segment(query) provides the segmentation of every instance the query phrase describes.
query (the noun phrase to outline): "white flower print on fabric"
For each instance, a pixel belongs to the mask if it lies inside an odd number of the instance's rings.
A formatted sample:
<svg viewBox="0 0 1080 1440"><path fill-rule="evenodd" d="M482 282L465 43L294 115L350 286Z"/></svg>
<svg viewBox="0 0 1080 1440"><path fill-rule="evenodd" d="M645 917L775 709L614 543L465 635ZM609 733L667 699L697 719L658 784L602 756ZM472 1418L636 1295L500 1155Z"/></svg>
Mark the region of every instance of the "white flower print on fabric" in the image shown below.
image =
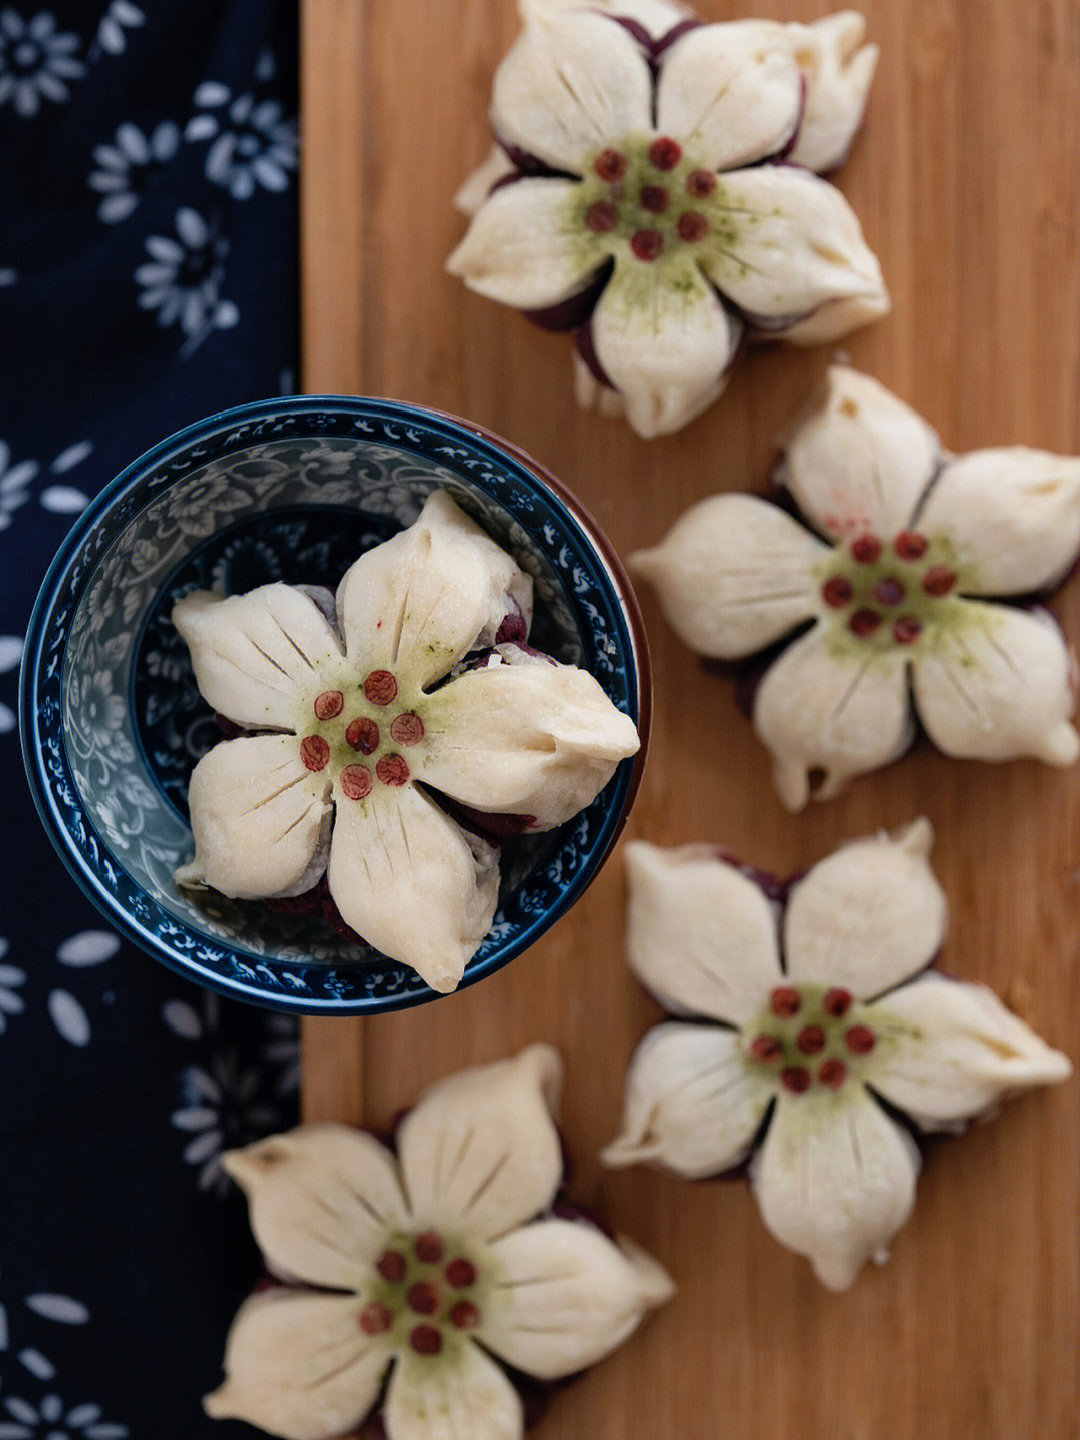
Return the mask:
<svg viewBox="0 0 1080 1440"><path fill-rule="evenodd" d="M113 143L96 146L92 154L98 167L88 178L87 184L102 195L97 216L104 223L117 223L127 218L138 207L149 178L178 152L181 142L180 126L170 120L164 120L145 133L132 123L124 123L118 127Z"/></svg>
<svg viewBox="0 0 1080 1440"><path fill-rule="evenodd" d="M120 55L126 51L128 40L125 30L144 26L146 18L144 12L129 0L112 0L99 23L96 35L96 44L103 51L111 55Z"/></svg>
<svg viewBox="0 0 1080 1440"><path fill-rule="evenodd" d="M241 1064L235 1049L227 1048L214 1054L208 1068L193 1065L186 1068L180 1078L184 1103L171 1116L172 1125L191 1136L183 1151L184 1162L198 1167L198 1188L222 1195L227 1192L228 1182L220 1164L224 1150L251 1137L269 1133L280 1124L280 1113L263 1098L263 1076L257 1066Z"/></svg>
<svg viewBox="0 0 1080 1440"><path fill-rule="evenodd" d="M63 965L74 968L86 968L100 964L114 957L120 950L120 940L113 932L101 930L80 931L63 942L57 950L57 959Z"/></svg>
<svg viewBox="0 0 1080 1440"><path fill-rule="evenodd" d="M83 491L68 484L50 484L41 491L38 500L44 509L54 514L71 515L79 513L89 502L89 496ZM62 475L80 465L93 452L93 442L85 440L68 447L50 463L49 470L53 475Z"/></svg>
<svg viewBox="0 0 1080 1440"><path fill-rule="evenodd" d="M124 1440L129 1432L127 1427L103 1421L100 1407L90 1404L67 1405L53 1392L31 1402L22 1396L7 1395L0 1402L0 1440L112 1440ZM21 1304L35 1315L51 1323L69 1326L81 1326L89 1323L90 1313L81 1301L63 1293L41 1292L26 1296ZM36 1380L47 1384L56 1378L56 1366L38 1349L28 1345L15 1351L15 1360ZM18 1333L22 1328L14 1311L10 1317L0 1305L0 1352L12 1351L19 1344Z"/></svg>
<svg viewBox="0 0 1080 1440"><path fill-rule="evenodd" d="M915 714L931 740L948 756L995 761L1030 756L1052 765L1072 765L1080 755L1080 738L1070 722L1076 703L1076 676L1069 644L1046 609L1016 602L1051 591L1065 578L1080 552L1080 460L1019 447L950 456L928 424L875 381L841 365L829 370L825 397L788 435L778 476L806 523L764 500L741 493L709 497L689 509L657 548L629 556L630 568L654 585L666 617L686 644L705 655L728 660L747 657L794 636L766 670L753 696L753 724L773 755L776 790L790 810L836 795L848 780L880 767L904 754L915 737Z"/></svg>
<svg viewBox="0 0 1080 1440"><path fill-rule="evenodd" d="M81 78L85 73L85 64L75 56L82 43L77 33L57 31L55 18L50 12L42 11L25 20L13 8L0 8L0 105L10 104L19 116L30 119L39 112L43 100L61 104L71 98L67 81Z"/></svg>
<svg viewBox="0 0 1080 1440"><path fill-rule="evenodd" d="M752 21L698 23L683 6L638 0L603 11L583 1L577 4L527 4L524 31L496 71L490 112L497 149L457 197L472 223L447 265L479 294L522 310L548 328L575 330L578 401L625 417L642 437L682 428L720 395L744 332L806 344L833 340L887 312L889 301L878 264L846 199L816 173L842 160L861 118L878 51L862 44L864 22L850 11L807 25Z"/></svg>
<svg viewBox="0 0 1080 1440"><path fill-rule="evenodd" d="M213 1048L208 1064L186 1066L181 1076L182 1105L171 1115L172 1125L190 1136L183 1153L184 1161L196 1167L198 1188L223 1196L229 1184L221 1165L222 1153L229 1148L249 1143L281 1127L283 1110L275 1101L292 1099L299 1089L299 1047L297 1022L290 1016L266 1014L265 1039L260 1048L260 1064L243 1064L234 1045L219 1045L220 999L208 991L200 1000L200 1010L186 1000L172 999L163 1006L162 1017L169 1030L184 1040L209 1043Z"/></svg>
<svg viewBox="0 0 1080 1440"><path fill-rule="evenodd" d="M435 990L452 991L492 925L499 888L499 848L459 823L429 792L476 812L513 817L518 832L554 829L589 805L640 743L633 721L616 708L593 675L524 647L532 616L532 579L442 491L435 491L414 524L361 555L322 606L302 590L276 582L228 599L198 590L175 605L172 620L190 649L198 689L213 709L252 733L220 743L199 761L188 785L195 858L176 873L177 883L245 899L299 896L325 879L345 923L371 946L413 968ZM474 651L484 651L483 663L454 671Z"/></svg>
<svg viewBox="0 0 1080 1440"><path fill-rule="evenodd" d="M188 141L211 140L205 163L205 173L208 180L227 189L235 200L251 199L259 186L272 191L284 191L289 185L289 173L297 167L297 128L295 120L285 118L281 104L275 100L258 98L256 93L248 91L234 98L228 86L213 81L201 84L193 98L199 109L184 131ZM276 68L271 54L264 51L256 68L256 82L272 78Z"/></svg>
<svg viewBox="0 0 1080 1440"><path fill-rule="evenodd" d="M431 1086L398 1127L395 1155L365 1133L332 1124L304 1127L229 1155L224 1164L248 1195L253 1231L271 1273L290 1282L257 1292L242 1305L227 1339L224 1384L203 1402L212 1417L242 1419L289 1440L354 1433L381 1398L381 1418L388 1440L428 1440L434 1436L468 1436L470 1440L520 1440L524 1433L523 1402L499 1361L541 1380L555 1380L597 1362L621 1344L674 1289L660 1265L628 1242L611 1240L596 1225L549 1214L562 1178L563 1158L553 1116L561 1090L562 1062L551 1046L533 1045L511 1060L465 1070Z"/></svg>
<svg viewBox="0 0 1080 1440"><path fill-rule="evenodd" d="M120 951L120 940L112 932L100 930L80 931L62 942L57 951L57 961L67 968L79 970L96 966L110 960ZM78 1048L84 1048L89 1044L92 1032L91 1023L83 1003L66 988L57 987L50 990L47 1000L47 1010L59 1035L68 1043Z"/></svg>
<svg viewBox="0 0 1080 1440"><path fill-rule="evenodd" d="M16 993L16 987L23 985L27 977L23 970L5 962L10 946L8 940L0 936L0 1035L5 1032L10 1017L22 1013L26 1007L22 997Z"/></svg>
<svg viewBox="0 0 1080 1440"><path fill-rule="evenodd" d="M810 1259L818 1279L831 1289L849 1289L866 1261L887 1259L887 1246L912 1212L921 1154L895 1111L921 1132L958 1131L1014 1093L1067 1079L1073 1068L982 985L960 982L928 969L946 936L947 901L928 864L933 832L924 818L894 837L883 834L846 844L787 888L755 872L742 870L711 846L691 845L669 850L639 841L629 845L628 960L638 978L678 1019L657 1026L641 1041L628 1073L622 1133L602 1156L610 1166L654 1161L690 1178L716 1174L749 1162L750 1183L765 1224L781 1243Z"/></svg>
<svg viewBox="0 0 1080 1440"><path fill-rule="evenodd" d="M177 237L149 236L145 245L152 259L136 268L135 279L142 292L138 297L139 307L156 311L158 324L165 328L178 323L188 339L180 352L182 356L190 355L214 329L232 328L239 322L239 311L235 303L220 296L225 272L224 261L229 249L228 241L215 226L190 207L180 207L175 218Z"/></svg>
<svg viewBox="0 0 1080 1440"><path fill-rule="evenodd" d="M59 1394L49 1392L34 1404L14 1395L3 1396L0 1406L11 1419L0 1422L0 1440L126 1440L130 1433L127 1426L103 1421L100 1405L81 1403L73 1406L66 1404Z"/></svg>
<svg viewBox="0 0 1080 1440"><path fill-rule="evenodd" d="M25 503L28 497L28 487L38 473L40 467L36 460L24 460L12 465L10 447L0 439L0 531L10 526L12 513Z"/></svg>
<svg viewBox="0 0 1080 1440"><path fill-rule="evenodd" d="M17 670L21 662L24 644L23 637L12 635L0 635L0 675ZM15 714L9 706L0 701L0 735L14 732L16 725Z"/></svg>

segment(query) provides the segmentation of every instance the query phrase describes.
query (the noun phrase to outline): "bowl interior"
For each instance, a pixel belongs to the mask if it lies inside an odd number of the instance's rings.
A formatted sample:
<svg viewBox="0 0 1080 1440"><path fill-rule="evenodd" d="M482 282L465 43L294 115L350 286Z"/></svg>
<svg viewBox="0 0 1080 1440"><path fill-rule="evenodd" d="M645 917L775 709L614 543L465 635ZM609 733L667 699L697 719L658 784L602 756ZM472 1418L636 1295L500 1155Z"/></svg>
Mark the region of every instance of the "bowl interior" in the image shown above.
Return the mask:
<svg viewBox="0 0 1080 1440"><path fill-rule="evenodd" d="M60 821L63 855L82 884L144 947L209 984L294 1008L382 1008L428 998L433 994L410 969L336 935L320 917L274 913L257 903L182 892L171 877L194 849L187 821L187 783L195 763L222 735L195 686L186 647L170 622L173 603L195 587L239 594L273 580L335 587L355 557L414 521L429 493L441 487L534 577L537 606L532 642L561 660L590 668L619 707L638 719L638 680L633 641L609 566L569 508L515 457L444 417L373 402L295 400L246 420L226 416L166 443L111 486L58 557L30 633L38 647L35 745L48 820ZM627 800L632 766L626 765L588 810L557 832L514 840L504 848L500 901L492 929L465 972L473 981L522 950L578 894L606 852Z"/></svg>

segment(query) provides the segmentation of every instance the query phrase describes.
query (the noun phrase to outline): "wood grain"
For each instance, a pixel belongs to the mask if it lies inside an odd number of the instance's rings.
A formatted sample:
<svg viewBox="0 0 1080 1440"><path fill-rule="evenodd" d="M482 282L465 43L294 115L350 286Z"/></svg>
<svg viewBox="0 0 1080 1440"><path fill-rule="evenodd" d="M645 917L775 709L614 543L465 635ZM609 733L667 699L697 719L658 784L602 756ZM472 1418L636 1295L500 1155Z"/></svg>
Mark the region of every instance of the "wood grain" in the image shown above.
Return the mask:
<svg viewBox="0 0 1080 1440"><path fill-rule="evenodd" d="M847 1296L828 1295L765 1231L742 1183L685 1183L646 1170L605 1174L595 1156L617 1127L626 1061L658 1009L628 976L622 956L625 884L618 852L582 901L533 950L478 987L401 1015L305 1025L305 1113L385 1124L435 1075L546 1038L559 1044L568 1063L563 1125L575 1162L571 1189L658 1256L679 1282L678 1297L618 1354L557 1397L540 1435L760 1440L796 1434L808 1440L1076 1440L1080 1429L1080 1110L1077 1081L1010 1105L994 1123L934 1147L920 1184L917 1208L886 1267L865 1274ZM656 540L692 501L720 489L760 489L780 430L829 361L827 352L765 349L749 354L720 404L679 435L649 443L573 406L568 343L467 292L441 268L463 228L450 197L489 145L485 116L492 69L519 28L512 0L306 0L304 31L304 367L307 387L392 395L466 415L515 441L577 490L622 553ZM880 258L895 301L891 317L845 342L852 359L918 407L954 450L1009 443L1080 452L1080 264L1080 8L1075 0L873 0L864 7L883 54L864 131L838 178ZM1079 1058L1075 1020L1080 1011L1080 771L954 763L923 747L832 803L791 818L772 794L767 756L735 708L730 683L704 671L666 628L650 595L641 595L653 649L656 711L652 752L628 834L667 844L709 838L777 871L802 869L846 838L927 813L939 834L935 862L954 914L943 968L995 986L1048 1040ZM762 0L757 13L786 20L827 13L818 1ZM1056 606L1074 640L1080 637L1080 579L1073 577ZM727 0L701 0L706 18L736 18Z"/></svg>

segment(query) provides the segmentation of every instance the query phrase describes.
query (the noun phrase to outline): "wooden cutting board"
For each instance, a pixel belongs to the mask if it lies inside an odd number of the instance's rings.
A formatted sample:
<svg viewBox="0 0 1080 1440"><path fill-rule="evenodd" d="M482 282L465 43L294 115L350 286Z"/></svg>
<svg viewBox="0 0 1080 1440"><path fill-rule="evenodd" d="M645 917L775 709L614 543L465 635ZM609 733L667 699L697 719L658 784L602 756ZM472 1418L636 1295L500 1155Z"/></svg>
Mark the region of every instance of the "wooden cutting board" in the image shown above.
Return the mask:
<svg viewBox="0 0 1080 1440"><path fill-rule="evenodd" d="M935 1147L920 1183L918 1204L886 1267L865 1273L848 1295L829 1295L765 1231L742 1183L684 1183L658 1172L603 1172L596 1153L616 1132L626 1062L659 1010L628 975L623 958L625 879L618 851L583 900L529 953L474 989L395 1016L304 1023L304 1112L385 1126L434 1076L548 1038L561 1048L568 1068L563 1123L574 1161L572 1191L663 1260L679 1284L679 1295L619 1352L557 1398L539 1435L662 1440L965 1440L1076 1440L1080 1429L1080 1081L1012 1103L995 1123ZM573 486L622 552L654 542L692 501L720 489L754 489L765 483L776 436L828 362L828 351L760 350L745 357L721 403L679 435L650 442L573 406L569 342L469 293L442 268L464 225L450 197L489 145L485 116L493 68L519 29L514 0L304 0L304 380L308 391L368 392L442 407L504 434ZM883 51L864 129L839 177L892 288L893 315L845 342L850 358L914 404L954 450L1009 443L1080 452L1080 5L1070 0L867 0L870 34ZM669 844L708 839L781 873L806 867L845 839L928 814L938 833L935 866L953 906L944 969L992 985L1050 1041L1080 1061L1080 770L951 763L925 747L836 800L791 818L773 795L766 754L736 709L730 682L706 672L666 627L650 594L642 594L654 661L656 717L649 763L627 834ZM761 0L756 13L790 21L827 13L820 0ZM1080 577L1072 577L1057 606L1074 641L1080 640ZM701 0L705 18L737 18L725 0Z"/></svg>

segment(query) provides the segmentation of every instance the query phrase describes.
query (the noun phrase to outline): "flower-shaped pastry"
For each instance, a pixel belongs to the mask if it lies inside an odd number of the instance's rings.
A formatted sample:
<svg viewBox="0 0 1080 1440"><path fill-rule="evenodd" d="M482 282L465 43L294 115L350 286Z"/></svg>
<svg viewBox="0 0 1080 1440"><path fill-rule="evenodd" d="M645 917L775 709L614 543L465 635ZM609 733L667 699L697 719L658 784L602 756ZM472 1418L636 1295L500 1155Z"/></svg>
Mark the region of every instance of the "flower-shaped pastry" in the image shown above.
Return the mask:
<svg viewBox="0 0 1080 1440"><path fill-rule="evenodd" d="M865 22L848 11L808 25L750 21L701 24L665 0L633 0L608 6L542 0L525 7L525 30L495 73L491 118L498 148L457 197L474 218L447 266L478 293L522 309L547 327L576 330L578 397L626 418L645 437L679 429L719 396L744 329L805 344L831 340L887 312L888 299L879 268L844 197L814 173L841 161L861 118L878 51L861 43Z"/></svg>
<svg viewBox="0 0 1080 1440"><path fill-rule="evenodd" d="M908 1131L878 1101L894 1107L922 1131L955 1130L1009 1093L1069 1077L1070 1062L1049 1048L988 989L925 971L946 933L946 900L927 863L933 832L921 819L900 834L853 841L819 863L786 892L776 884L767 888L703 844L667 850L638 841L630 846L629 962L638 977L671 1011L720 1023L664 1022L645 1035L629 1070L622 1135L604 1153L609 1165L654 1161L688 1177L708 1177L749 1161L750 1182L766 1225L783 1244L809 1258L819 1279L831 1289L848 1289L867 1259L885 1259L887 1244L912 1212L920 1155Z"/></svg>
<svg viewBox="0 0 1080 1440"><path fill-rule="evenodd" d="M234 1320L225 1355L226 1382L204 1402L214 1417L239 1417L290 1440L314 1440L354 1432L379 1401L389 1371L381 1412L388 1440L431 1440L435 1436L512 1440L524 1431L521 1399L498 1361L546 1381L577 1372L613 1351L674 1288L658 1264L628 1242L615 1243L590 1222L547 1214L559 1187L563 1160L552 1116L561 1086L561 1061L551 1046L533 1045L515 1059L459 1072L429 1089L397 1130L396 1158L368 1135L336 1125L309 1126L229 1154L224 1165L249 1195L253 1231L273 1274L294 1283L261 1290L247 1300Z"/></svg>
<svg viewBox="0 0 1080 1440"><path fill-rule="evenodd" d="M1080 460L1017 447L949 456L927 424L875 381L843 366L830 369L826 400L790 433L778 477L823 542L777 506L739 493L708 498L686 512L659 547L630 557L630 566L653 583L666 616L685 643L705 655L729 660L749 656L809 625L769 667L754 694L753 723L774 756L776 788L787 807L798 811L810 797L832 798L849 778L881 767L905 752L915 735L911 701L928 736L946 754L992 761L1030 755L1055 765L1071 765L1080 753L1080 739L1069 721L1076 702L1073 658L1057 625L1044 609L986 602L985 597L1022 597L1050 590L1064 578L1080 550Z"/></svg>
<svg viewBox="0 0 1080 1440"><path fill-rule="evenodd" d="M217 744L196 766L188 789L196 856L176 877L185 886L207 885L234 898L299 896L325 877L346 924L389 957L408 963L436 990L452 990L490 926L499 890L498 849L452 820L430 795L429 789L475 811L514 817L518 830L558 826L591 802L639 742L633 722L615 708L593 676L506 639L525 640L532 614L531 579L442 492L434 493L413 525L359 558L342 579L331 618L302 590L276 583L230 599L198 591L176 605L173 619L190 648L198 689L215 710L242 727L264 731ZM485 661L439 684L470 652L487 647Z"/></svg>

